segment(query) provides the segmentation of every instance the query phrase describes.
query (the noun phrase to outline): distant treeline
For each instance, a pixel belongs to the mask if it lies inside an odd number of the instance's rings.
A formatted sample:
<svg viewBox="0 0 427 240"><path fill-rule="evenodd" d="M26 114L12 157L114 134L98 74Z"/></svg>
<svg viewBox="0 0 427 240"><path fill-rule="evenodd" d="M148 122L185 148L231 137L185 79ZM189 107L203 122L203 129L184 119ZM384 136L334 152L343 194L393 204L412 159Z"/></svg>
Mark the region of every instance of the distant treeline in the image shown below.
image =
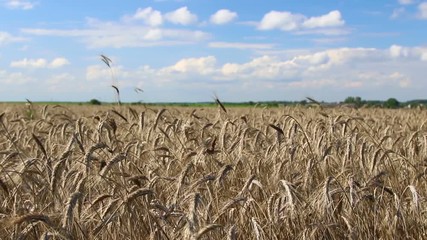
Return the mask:
<svg viewBox="0 0 427 240"><path fill-rule="evenodd" d="M404 102L400 102L394 98L389 99L384 101L378 100L363 100L359 97L347 97L344 101L338 102L331 102L317 101L313 99L309 98L304 100L298 101L258 101L236 102L222 102L223 105L227 107L245 107L252 106L269 107L292 106L300 106L321 105L325 107L337 107L341 106L358 108L363 107L395 108L414 107L427 107L427 99L413 100L408 101ZM189 103L181 102L174 102L152 103L136 102L130 104L135 105L140 105L138 104L161 106L178 106L189 107L200 106L198 107L207 106L213 106L217 104L214 102L187 102Z"/></svg>
<svg viewBox="0 0 427 240"><path fill-rule="evenodd" d="M336 102L331 102L319 101L309 98L299 101L257 101L235 102L220 102L226 107L249 107L253 106L264 107L298 106L308 106L319 105L323 107L337 107L366 108L372 107L383 108L427 108L427 99L419 99L401 102L394 98L390 98L384 101L378 100L364 100L359 97L347 97L344 101ZM121 103L124 105L135 105L158 106L200 107L205 107L216 106L217 102L214 101L208 102L148 102L138 101L140 102ZM62 104L95 105L101 105L118 104L113 102L102 102L96 99L92 99L87 102L30 102L28 99L26 103L43 104ZM21 102L8 102L18 104Z"/></svg>

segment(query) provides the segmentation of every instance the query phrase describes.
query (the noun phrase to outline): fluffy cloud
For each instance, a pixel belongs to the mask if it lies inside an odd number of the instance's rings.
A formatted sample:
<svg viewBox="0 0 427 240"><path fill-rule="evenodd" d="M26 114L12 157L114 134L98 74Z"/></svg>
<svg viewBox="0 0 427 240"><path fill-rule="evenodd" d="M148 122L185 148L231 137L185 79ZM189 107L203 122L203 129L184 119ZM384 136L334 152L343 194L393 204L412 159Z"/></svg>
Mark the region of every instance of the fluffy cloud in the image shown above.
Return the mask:
<svg viewBox="0 0 427 240"><path fill-rule="evenodd" d="M189 11L187 7L182 7L178 9L175 9L177 10L165 14L165 18L172 23L177 24L184 25L188 25L196 23L198 18L197 15L194 14Z"/></svg>
<svg viewBox="0 0 427 240"><path fill-rule="evenodd" d="M12 61L10 64L11 67L18 68L58 68L66 65L70 63L69 62L66 58L56 58L49 62L46 59L42 58L34 59L30 59L24 58L24 59L16 61Z"/></svg>
<svg viewBox="0 0 427 240"><path fill-rule="evenodd" d="M227 9L223 9L219 10L214 14L210 17L210 22L214 24L220 25L228 23L234 20L238 17L238 14Z"/></svg>
<svg viewBox="0 0 427 240"><path fill-rule="evenodd" d="M315 17L311 17L309 18L301 14L296 14L289 12L283 11L285 12L272 11L264 15L262 19L258 24L258 30L272 30L276 29L284 31L294 31L298 30L303 31L319 29L333 30L343 26L345 23L340 12L335 10L324 15ZM311 33L329 34L329 32L316 31Z"/></svg>
<svg viewBox="0 0 427 240"><path fill-rule="evenodd" d="M139 21L143 21L146 26L153 27L158 27L164 24L165 20L173 24L186 25L190 25L196 23L198 18L196 14L191 13L187 7L182 7L170 12L164 14L161 12L150 7L146 8L138 8L135 14L131 15L132 16L126 15L121 19L125 22Z"/></svg>
<svg viewBox="0 0 427 240"><path fill-rule="evenodd" d="M22 85L30 82L34 80L33 78L24 74L20 72L9 72L0 69L0 84L9 85ZM5 89L7 88L3 88L1 89Z"/></svg>
<svg viewBox="0 0 427 240"><path fill-rule="evenodd" d="M290 89L301 91L315 91L328 88L341 90L344 95L339 98L349 94L352 89L375 91L386 88L393 89L411 89L422 84L424 67L427 60L427 48L394 45L386 49L364 48L336 48L317 51L304 51L274 56L270 55L259 56L245 62L221 62L214 56L209 56L194 58L183 58L168 66L153 68L145 65L135 69L128 69L119 65L113 67L114 76L118 79L121 90L126 88L131 89L136 86L147 88L156 88L160 89L166 86L172 88L181 87L187 83L199 86L205 89L220 84L227 84L231 89L238 88L256 89L260 91L276 91ZM101 64L86 67L86 79L94 86L99 83L107 89L111 85L112 77L110 69ZM12 63L13 67L44 68L62 65L69 61L58 58L51 61L44 59L26 59ZM46 76L45 84L47 88L63 92L69 82L79 78L72 75L64 73L56 76ZM23 82L31 80L22 74L4 73L0 76L6 76ZM275 99L280 95L270 95Z"/></svg>
<svg viewBox="0 0 427 240"><path fill-rule="evenodd" d="M143 9L139 8L138 8L136 12L131 18L131 19L138 20L143 20L147 25L155 27L155 26L159 26L163 24L163 17L160 11L154 10L153 8L149 7Z"/></svg>
<svg viewBox="0 0 427 240"><path fill-rule="evenodd" d="M392 58L397 59L405 58L412 59L416 60L427 61L427 47L411 47L413 48L397 45L392 45L389 49L389 53Z"/></svg>
<svg viewBox="0 0 427 240"><path fill-rule="evenodd" d="M336 10L332 11L327 14L317 17L312 17L306 20L302 23L303 27L309 28L330 27L336 27L343 26L344 24L344 20L342 20L342 17L340 12Z"/></svg>
<svg viewBox="0 0 427 240"><path fill-rule="evenodd" d="M160 82L164 79L174 80L193 79L211 79L220 81L227 80L237 80L253 82L259 82L266 81L292 83L293 86L300 86L301 81L315 81L320 76L326 76L328 80L323 79L322 84L331 83L331 79L338 85L351 87L376 83L378 85L384 85L396 83L407 86L411 82L409 77L404 73L392 68L383 68L384 64L397 65L406 62L409 56L414 56L413 60L422 61L421 55L427 51L423 52L421 48L399 48L396 44L388 49L362 48L340 48L300 54L284 59L277 57L265 55L243 63L226 63L219 65L217 59L213 56L194 58L185 58L178 61L173 65L157 69L146 66L135 73L121 69L115 70L123 77L148 75ZM88 79L95 79L108 78L110 74L107 69L99 66L91 66L87 72Z"/></svg>
<svg viewBox="0 0 427 240"><path fill-rule="evenodd" d="M35 3L30 1L16 0L9 0L5 3L8 8L15 9L29 10L35 7Z"/></svg>
<svg viewBox="0 0 427 240"><path fill-rule="evenodd" d="M57 93L60 92L68 92L70 88L77 87L74 85L78 82L77 77L69 73L61 73L59 74L53 75L48 77L45 81L46 86L49 91Z"/></svg>
<svg viewBox="0 0 427 240"><path fill-rule="evenodd" d="M96 80L102 78L108 78L110 74L111 77L111 72L103 66L95 65L91 65L93 66L88 66L86 69L86 80L91 81Z"/></svg>
<svg viewBox="0 0 427 240"><path fill-rule="evenodd" d="M334 100L341 99L360 91L365 94L361 97L377 99L406 96L400 92L409 91L414 92L427 86L423 79L426 60L427 62L427 50L420 47L409 47L394 45L386 49L366 48L335 48L316 51L309 50L287 53L283 52L275 56L271 55L263 55L244 62L224 62L214 56L207 56L181 59L170 65L161 67L151 67L146 65L135 68L129 68L119 65L113 66L114 77L118 78L120 89L124 91L129 90L132 95L132 89L137 86L146 90L144 97L149 102L149 94L153 99L176 101L175 97L167 96L159 98L158 94L169 90L178 89L189 91L196 88L208 95L215 89L221 88L223 92L234 91L238 92L224 94L230 100L240 100L236 97L246 95L248 100L254 100L254 96L260 99L279 99L285 91L289 98L302 98L313 92L313 97L318 97L325 100ZM86 80L91 82L89 86L103 86L108 91L112 78L110 69L100 63L86 68ZM56 84L56 88L60 88L62 79L69 79L68 75L51 80ZM183 100L194 100L193 96L187 96ZM322 90L328 90L328 95L321 95ZM422 93L418 91L414 97L420 97ZM248 93L258 93L263 95L252 95ZM329 91L339 94L332 96Z"/></svg>
<svg viewBox="0 0 427 240"><path fill-rule="evenodd" d="M411 85L411 81L409 77L404 74L403 74L400 72L394 72L390 74L389 75L390 80L398 83L400 87L405 88L410 86Z"/></svg>
<svg viewBox="0 0 427 240"><path fill-rule="evenodd" d="M205 75L213 73L215 68L216 62L216 58L212 56L206 56L208 57L196 58L191 58L183 59L179 61L174 65L173 66L162 69L162 71L174 73L196 73L201 75Z"/></svg>
<svg viewBox="0 0 427 240"><path fill-rule="evenodd" d="M115 48L136 47L167 46L172 45L189 44L210 38L210 34L200 31L177 29L153 28L144 26L121 24L123 23L104 22L92 19L88 22L89 27L82 29L72 29L68 30L56 29L21 29L24 33L41 36L48 36L71 37L80 39L90 48L100 48L111 47Z"/></svg>
<svg viewBox="0 0 427 240"><path fill-rule="evenodd" d="M409 55L408 50L401 46L397 45L392 45L389 50L390 52L391 57L397 58L402 56L405 57Z"/></svg>
<svg viewBox="0 0 427 240"><path fill-rule="evenodd" d="M306 17L303 15L299 14L295 14L288 12L284 12L272 11L266 14L265 14L258 26L258 29L263 30L270 30L277 29L285 31L289 31L298 29Z"/></svg>
<svg viewBox="0 0 427 240"><path fill-rule="evenodd" d="M420 3L418 6L419 13L418 14L419 18L423 19L427 19L427 2L422 2L424 3Z"/></svg>
<svg viewBox="0 0 427 240"><path fill-rule="evenodd" d="M13 36L10 34L9 33L0 31L0 46L10 43L17 42L21 42L26 40L25 38L17 37Z"/></svg>
<svg viewBox="0 0 427 240"><path fill-rule="evenodd" d="M415 80L422 81L413 71L422 71L422 54L426 54L427 50L420 48L412 48L392 46L388 49L360 48L339 48L302 54L298 54L293 57L282 59L278 57L264 56L256 58L246 63L227 63L222 66L218 66L220 74L217 74L213 79L233 79L248 82L263 82L263 84L279 87L281 86L298 89L305 88L315 89L327 87L333 87L337 89L369 88L379 88L383 87L400 88L410 88ZM406 70L409 65L413 67L411 71Z"/></svg>
<svg viewBox="0 0 427 240"><path fill-rule="evenodd" d="M11 67L22 68L45 68L47 65L47 60L42 58L36 59L28 59L27 58L20 60L16 61L12 61L10 64Z"/></svg>
<svg viewBox="0 0 427 240"><path fill-rule="evenodd" d="M51 61L49 65L49 67L53 68L57 68L70 64L70 62L65 58L59 57L61 58L56 58Z"/></svg>
<svg viewBox="0 0 427 240"><path fill-rule="evenodd" d="M103 66L97 65L91 65L86 68L86 80L91 81L101 80L110 81L112 80L112 75L113 73L116 78L125 79L129 77L129 73L124 70L122 66L114 66L110 69L104 65Z"/></svg>
<svg viewBox="0 0 427 240"><path fill-rule="evenodd" d="M268 56L264 56L253 59L249 62L241 64L233 63L228 63L223 65L220 72L224 75L219 78L232 79L238 79L252 81L251 79L275 80L278 78L283 78L284 81L295 76L297 69L296 65L290 61L281 61L276 58Z"/></svg>
<svg viewBox="0 0 427 240"><path fill-rule="evenodd" d="M202 31L181 29L166 28L136 24L133 21L135 20L134 16L124 16L121 21L115 22L106 22L91 18L87 18L87 27L79 29L52 29L34 28L20 29L23 33L41 36L47 36L70 37L77 38L86 44L87 48L100 48L111 47L115 48L165 46L175 45L190 44L210 38L210 34ZM167 20L173 21L177 24L188 24L193 22L193 18L185 15L188 8L184 7L173 12L173 15L167 15ZM148 19L157 11L151 9L141 9L141 20ZM158 22L148 20L151 25L161 24Z"/></svg>

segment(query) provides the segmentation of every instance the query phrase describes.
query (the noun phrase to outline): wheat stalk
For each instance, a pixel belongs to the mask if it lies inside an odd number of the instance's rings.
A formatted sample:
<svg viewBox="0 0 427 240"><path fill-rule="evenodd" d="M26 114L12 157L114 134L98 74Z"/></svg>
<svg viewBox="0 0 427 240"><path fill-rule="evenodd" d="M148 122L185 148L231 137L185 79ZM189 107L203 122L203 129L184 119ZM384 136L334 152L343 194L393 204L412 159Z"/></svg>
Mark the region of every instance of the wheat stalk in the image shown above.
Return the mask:
<svg viewBox="0 0 427 240"><path fill-rule="evenodd" d="M70 229L74 214L73 215L73 211L79 199L82 198L83 194L80 192L74 192L70 197L67 204L66 211L66 212L63 217L62 222L62 227L65 229Z"/></svg>

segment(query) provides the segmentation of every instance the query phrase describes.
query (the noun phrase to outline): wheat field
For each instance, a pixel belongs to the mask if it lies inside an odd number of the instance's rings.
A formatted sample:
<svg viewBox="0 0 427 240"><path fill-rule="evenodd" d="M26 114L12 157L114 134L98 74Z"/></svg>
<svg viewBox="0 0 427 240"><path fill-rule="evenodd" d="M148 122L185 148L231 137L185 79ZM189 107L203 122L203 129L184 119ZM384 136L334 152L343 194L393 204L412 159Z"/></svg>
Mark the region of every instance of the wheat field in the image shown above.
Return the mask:
<svg viewBox="0 0 427 240"><path fill-rule="evenodd" d="M425 208L427 156L427 110L403 110L327 108L315 107L245 108L163 108L140 106L111 106L0 105L0 239L244 239L427 239L427 217Z"/></svg>

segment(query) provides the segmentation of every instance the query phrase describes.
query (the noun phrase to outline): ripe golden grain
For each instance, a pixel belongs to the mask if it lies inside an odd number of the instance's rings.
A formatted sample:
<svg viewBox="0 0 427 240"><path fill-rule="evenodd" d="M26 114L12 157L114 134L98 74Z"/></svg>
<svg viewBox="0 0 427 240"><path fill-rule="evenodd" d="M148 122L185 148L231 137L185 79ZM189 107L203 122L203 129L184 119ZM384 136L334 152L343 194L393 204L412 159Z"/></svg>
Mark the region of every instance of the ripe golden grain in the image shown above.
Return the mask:
<svg viewBox="0 0 427 240"><path fill-rule="evenodd" d="M427 154L427 123L427 111L403 109L398 110L295 107L273 108L228 108L224 110L218 102L218 108L160 108L148 106L84 106L50 107L28 102L28 106L13 106L0 115L0 239L121 239L273 239L423 239L427 234L427 215L425 210L427 182L426 158Z"/></svg>

